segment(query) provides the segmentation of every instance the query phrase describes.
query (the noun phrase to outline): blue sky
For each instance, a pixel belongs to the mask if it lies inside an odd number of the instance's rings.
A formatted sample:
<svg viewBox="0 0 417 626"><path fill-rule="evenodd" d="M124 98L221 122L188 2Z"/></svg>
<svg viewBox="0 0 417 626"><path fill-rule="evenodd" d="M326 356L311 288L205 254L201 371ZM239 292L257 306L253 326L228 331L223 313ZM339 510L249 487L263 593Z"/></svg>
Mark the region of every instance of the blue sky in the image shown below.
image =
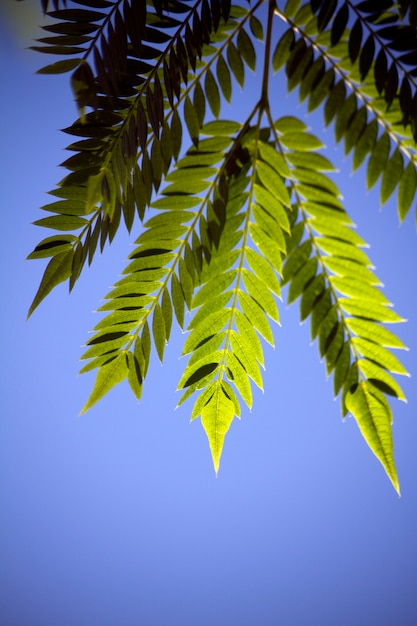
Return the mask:
<svg viewBox="0 0 417 626"><path fill-rule="evenodd" d="M330 156L341 170L337 180L360 233L371 245L369 254L398 312L410 321L397 329L410 351L400 356L414 377L403 381L409 404L394 402L394 442L402 496L398 498L380 466L362 440L353 419L342 420L315 343L311 346L308 323L299 326L298 305L280 306L282 327L276 329L276 349L266 347L265 393L254 391L254 408L234 422L227 437L218 479L214 474L205 435L199 423L189 424L190 403L175 411L175 389L184 364L179 360L183 338L178 328L167 350L163 367L154 359L140 405L122 384L84 416L78 417L94 379L88 375L77 377L81 347L98 318L92 312L122 270L133 238L123 233L87 271L68 298L66 285L57 288L26 323L26 312L42 275L43 263L24 259L44 234L29 223L41 217L38 207L48 202L46 194L63 177L56 164L66 159L63 149L70 139L56 130L73 122L76 113L65 75L62 79L33 75L48 59L24 49L30 40L15 38L2 18L0 28L1 119L2 155L1 175L3 226L0 268L3 294L2 411L0 438L0 622L6 626L248 626L415 625L417 621L417 391L414 381L417 371L416 229L414 212L399 228L394 200L380 210L377 190L365 194L363 171L350 176L350 159L344 160L341 145ZM324 131L320 114L306 120L331 148L332 130ZM282 98L276 86L277 116L293 110L294 101Z"/></svg>

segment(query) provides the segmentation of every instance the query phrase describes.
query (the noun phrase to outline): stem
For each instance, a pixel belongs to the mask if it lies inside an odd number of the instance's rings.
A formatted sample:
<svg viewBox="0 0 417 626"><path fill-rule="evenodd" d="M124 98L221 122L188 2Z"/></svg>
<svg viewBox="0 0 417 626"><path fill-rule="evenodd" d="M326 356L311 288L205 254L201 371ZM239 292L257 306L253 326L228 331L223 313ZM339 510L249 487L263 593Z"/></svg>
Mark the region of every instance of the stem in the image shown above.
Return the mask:
<svg viewBox="0 0 417 626"><path fill-rule="evenodd" d="M261 100L261 109L266 109L269 107L268 96L269 76L272 34L273 19L276 6L275 0L268 0L268 12L267 25L265 49L264 63L262 83Z"/></svg>

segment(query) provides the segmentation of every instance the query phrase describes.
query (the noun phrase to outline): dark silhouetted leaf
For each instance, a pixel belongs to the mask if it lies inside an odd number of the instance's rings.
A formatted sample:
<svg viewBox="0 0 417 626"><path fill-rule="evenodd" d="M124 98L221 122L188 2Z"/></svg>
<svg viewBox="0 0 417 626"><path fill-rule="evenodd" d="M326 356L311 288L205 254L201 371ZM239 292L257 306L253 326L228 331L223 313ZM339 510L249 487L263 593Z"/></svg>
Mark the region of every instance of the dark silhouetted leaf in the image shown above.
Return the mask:
<svg viewBox="0 0 417 626"><path fill-rule="evenodd" d="M374 37L371 33L368 37L361 51L359 59L359 69L362 82L367 75L372 65L375 51L375 44Z"/></svg>
<svg viewBox="0 0 417 626"><path fill-rule="evenodd" d="M349 7L345 2L338 11L333 22L331 32L331 45L334 46L338 44L345 31L349 17Z"/></svg>
<svg viewBox="0 0 417 626"><path fill-rule="evenodd" d="M317 23L318 21L318 28L320 32L325 29L329 22L334 16L334 14L337 8L337 0L324 0L321 4L320 10L318 14Z"/></svg>
<svg viewBox="0 0 417 626"><path fill-rule="evenodd" d="M350 33L348 51L349 49L349 56L352 63L354 63L358 56L361 48L362 42L362 33L363 31L361 21L357 19Z"/></svg>
<svg viewBox="0 0 417 626"><path fill-rule="evenodd" d="M387 58L385 50L381 48L377 55L374 67L374 74L375 84L379 94L381 94L384 88L387 78Z"/></svg>

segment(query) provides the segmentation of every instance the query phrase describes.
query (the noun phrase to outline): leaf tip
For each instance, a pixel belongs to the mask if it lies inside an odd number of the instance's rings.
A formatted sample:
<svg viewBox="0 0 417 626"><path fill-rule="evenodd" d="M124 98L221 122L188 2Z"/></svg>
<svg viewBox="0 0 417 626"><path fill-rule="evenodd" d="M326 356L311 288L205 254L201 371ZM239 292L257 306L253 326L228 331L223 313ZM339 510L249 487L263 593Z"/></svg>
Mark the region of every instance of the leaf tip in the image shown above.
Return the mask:
<svg viewBox="0 0 417 626"><path fill-rule="evenodd" d="M399 498L401 498L401 492L399 482L397 476L395 475L394 477L390 477L390 479L395 490Z"/></svg>
<svg viewBox="0 0 417 626"><path fill-rule="evenodd" d="M36 301L36 297L35 297L32 302L28 310L27 316L26 317L26 321L28 321L37 307L39 303Z"/></svg>

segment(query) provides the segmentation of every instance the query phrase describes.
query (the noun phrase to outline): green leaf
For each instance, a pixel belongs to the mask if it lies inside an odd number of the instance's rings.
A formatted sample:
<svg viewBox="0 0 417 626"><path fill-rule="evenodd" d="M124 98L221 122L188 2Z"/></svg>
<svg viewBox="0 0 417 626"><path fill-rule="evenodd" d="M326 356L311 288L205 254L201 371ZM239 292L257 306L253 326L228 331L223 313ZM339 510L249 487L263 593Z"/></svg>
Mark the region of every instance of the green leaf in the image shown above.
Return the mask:
<svg viewBox="0 0 417 626"><path fill-rule="evenodd" d="M288 304L290 304L300 296L303 294L306 289L315 277L318 263L316 256L307 260L305 264L291 277L290 285L288 293Z"/></svg>
<svg viewBox="0 0 417 626"><path fill-rule="evenodd" d="M320 172L314 171L310 171L303 168L295 168L292 170L292 174L295 179L301 183L318 188L319 192L323 190L335 196L336 197L340 197L340 193L338 188L336 184L328 177Z"/></svg>
<svg viewBox="0 0 417 626"><path fill-rule="evenodd" d="M42 301L51 291L55 286L69 278L72 270L73 254L73 249L70 249L53 256L47 266L37 292L29 309L27 318L29 318L33 312Z"/></svg>
<svg viewBox="0 0 417 626"><path fill-rule="evenodd" d="M231 330L230 337L230 343L233 353L242 365L250 377L261 390L263 390L263 386L262 377L259 365L254 355L250 341L246 335L241 335Z"/></svg>
<svg viewBox="0 0 417 626"><path fill-rule="evenodd" d="M289 17L294 17L297 13L300 7L301 1L302 0L287 0L284 10L285 15Z"/></svg>
<svg viewBox="0 0 417 626"><path fill-rule="evenodd" d="M302 103L310 94L314 86L316 86L325 73L325 65L324 61L322 57L318 57L312 64L304 76L301 83L299 93L299 99Z"/></svg>
<svg viewBox="0 0 417 626"><path fill-rule="evenodd" d="M340 110L344 103L346 96L346 88L345 84L343 80L339 80L339 81L336 85L332 86L330 94L326 102L324 109L324 117L326 126L328 126L335 117Z"/></svg>
<svg viewBox="0 0 417 626"><path fill-rule="evenodd" d="M178 389L190 387L194 390L203 388L206 383L213 378L219 367L218 362L211 362L215 354L210 354L199 360L188 365L183 374L178 384Z"/></svg>
<svg viewBox="0 0 417 626"><path fill-rule="evenodd" d="M403 342L391 331L379 324L375 324L374 321L358 318L346 318L345 322L352 332L361 337L367 339L385 347L389 347L408 350Z"/></svg>
<svg viewBox="0 0 417 626"><path fill-rule="evenodd" d="M300 317L302 322L311 314L314 307L316 303L325 290L325 283L323 274L318 274L304 287L300 304Z"/></svg>
<svg viewBox="0 0 417 626"><path fill-rule="evenodd" d="M318 138L311 134L304 132L289 132L282 135L281 140L284 146L290 150L301 151L309 151L319 149L323 147L322 142Z"/></svg>
<svg viewBox="0 0 417 626"><path fill-rule="evenodd" d="M315 171L335 171L335 167L333 165L326 157L321 154L313 152L309 152L291 151L286 155L291 164L299 168L304 168Z"/></svg>
<svg viewBox="0 0 417 626"><path fill-rule="evenodd" d="M392 427L391 429L392 417L391 410L388 403L381 392L380 392L370 383L362 380L355 388L347 393L345 401L347 409L351 412L354 417L365 440L383 466L387 474L398 494L400 494L400 489L393 454Z"/></svg>
<svg viewBox="0 0 417 626"><path fill-rule="evenodd" d="M191 140L196 147L198 143L199 132L200 126L196 111L188 95L185 100L184 107L184 117Z"/></svg>
<svg viewBox="0 0 417 626"><path fill-rule="evenodd" d="M352 343L360 354L367 359L370 360L391 372L404 375L408 375L408 372L395 355L385 348L373 342L361 337L352 337Z"/></svg>
<svg viewBox="0 0 417 626"><path fill-rule="evenodd" d="M312 246L311 241L308 239L295 248L287 258L284 267L283 284L289 282L292 278L307 262L311 254Z"/></svg>
<svg viewBox="0 0 417 626"><path fill-rule="evenodd" d="M275 300L263 281L255 275L243 268L241 274L247 293L252 296L265 312L272 319L277 322L279 322L279 315L277 306Z"/></svg>
<svg viewBox="0 0 417 626"><path fill-rule="evenodd" d="M231 102L232 90L232 86L230 72L228 67L222 55L220 55L218 60L216 69L218 82L222 91L224 97L229 104Z"/></svg>
<svg viewBox="0 0 417 626"><path fill-rule="evenodd" d="M283 67L287 61L295 41L294 31L290 27L284 34L278 42L275 48L272 59L272 66L275 73L279 71Z"/></svg>
<svg viewBox="0 0 417 626"><path fill-rule="evenodd" d="M179 274L180 284L184 295L184 299L189 309L191 308L192 299L193 293L194 288L193 281L189 273L186 265L184 261L180 257L179 262Z"/></svg>
<svg viewBox="0 0 417 626"><path fill-rule="evenodd" d="M230 318L230 310L228 308L219 311L215 311L206 317L197 328L194 328L186 340L183 349L183 354L187 354L197 348L200 344L223 328Z"/></svg>
<svg viewBox="0 0 417 626"><path fill-rule="evenodd" d="M185 303L183 291L177 277L173 272L171 280L171 296L174 310L177 321L180 327L183 328L184 326L184 305Z"/></svg>
<svg viewBox="0 0 417 626"><path fill-rule="evenodd" d="M345 154L347 155L356 145L359 139L365 130L367 123L367 110L365 106L362 106L356 111L350 120L348 126L345 131L344 135L345 139Z"/></svg>
<svg viewBox="0 0 417 626"><path fill-rule="evenodd" d="M193 365L199 361L204 362L211 362L214 360L218 361L223 359L224 353L218 349L224 341L227 333L226 329L212 336L198 346L192 353L189 358L187 368L188 370Z"/></svg>
<svg viewBox="0 0 417 626"><path fill-rule="evenodd" d="M288 166L286 160L282 154L268 144L263 142L259 142L258 146L259 150L262 160L274 168L279 175L285 178L290 178L290 171Z"/></svg>
<svg viewBox="0 0 417 626"><path fill-rule="evenodd" d="M208 438L214 467L216 474L218 473L225 435L229 429L235 415L235 407L234 403L227 394L220 383L216 383L214 391L211 396L201 408L201 422Z"/></svg>
<svg viewBox="0 0 417 626"><path fill-rule="evenodd" d="M230 142L230 137L232 136L240 130L242 126L241 124L235 121L227 120L216 120L205 123L201 130L201 134L206 135L218 137L228 137ZM213 170L211 170L210 175L213 175Z"/></svg>
<svg viewBox="0 0 417 626"><path fill-rule="evenodd" d="M363 240L354 229L345 226L343 214L339 216L335 211L327 210L322 206L319 211L315 212L315 208L309 203L305 203L305 208L307 212L315 213L315 215L307 220L309 225L319 234L338 239L356 246L363 246L365 245Z"/></svg>
<svg viewBox="0 0 417 626"><path fill-rule="evenodd" d="M309 96L308 107L308 112L312 112L327 98L333 87L335 80L336 75L335 70L331 67L326 71L317 84L315 84L313 90Z"/></svg>
<svg viewBox="0 0 417 626"><path fill-rule="evenodd" d="M382 391L399 399L406 402L406 398L402 389L395 379L382 367L378 364L365 359L360 359L357 363L359 369L368 380L369 380Z"/></svg>
<svg viewBox="0 0 417 626"><path fill-rule="evenodd" d="M405 320L392 310L382 305L364 300L358 300L350 298L341 298L339 301L340 306L348 313L355 316L383 323L397 323Z"/></svg>
<svg viewBox="0 0 417 626"><path fill-rule="evenodd" d="M217 84L215 79L210 69L208 69L206 73L205 84L205 91L208 102L213 115L215 118L219 118L221 102L220 101L220 96Z"/></svg>
<svg viewBox="0 0 417 626"><path fill-rule="evenodd" d="M182 194L174 195L168 195L164 197L158 199L154 201L151 205L154 209L164 210L168 209L174 211L191 208L200 204L201 198L186 194L180 195Z"/></svg>
<svg viewBox="0 0 417 626"><path fill-rule="evenodd" d="M269 191L268 189L260 185L256 184L252 185L254 190L257 204L263 207L267 212L271 214L284 232L289 233L290 231L290 225L287 213L281 202L283 201L280 198L287 202L288 194L287 190L282 187L281 182L274 186L274 192ZM264 171L266 176L268 170Z"/></svg>
<svg viewBox="0 0 417 626"><path fill-rule="evenodd" d="M238 331L240 336L246 338L256 359L261 366L264 367L264 360L262 346L258 336L253 326L250 322L248 317L238 310L235 311L234 319Z"/></svg>
<svg viewBox="0 0 417 626"><path fill-rule="evenodd" d="M198 307L202 304L209 301L229 287L235 278L237 270L233 269L228 271L224 271L205 283L194 295L192 303L192 308Z"/></svg>
<svg viewBox="0 0 417 626"><path fill-rule="evenodd" d="M238 50L245 62L252 71L256 71L256 56L255 49L250 38L243 28L239 30L237 40L237 46Z"/></svg>
<svg viewBox="0 0 417 626"><path fill-rule="evenodd" d="M336 335L339 325L339 320L337 310L334 304L327 312L324 318L319 324L318 330L319 352L321 357L325 356L329 350Z"/></svg>
<svg viewBox="0 0 417 626"><path fill-rule="evenodd" d="M282 134L294 132L302 132L306 131L308 127L306 125L302 120L293 116L284 116L275 121L274 125L277 130Z"/></svg>
<svg viewBox="0 0 417 626"><path fill-rule="evenodd" d="M253 14L250 19L250 28L252 33L259 41L263 41L264 37L263 28L262 24Z"/></svg>
<svg viewBox="0 0 417 626"><path fill-rule="evenodd" d="M337 396L345 383L347 379L349 373L350 365L350 350L349 345L346 341L342 347L339 353L334 370L334 392L335 396Z"/></svg>
<svg viewBox="0 0 417 626"><path fill-rule="evenodd" d="M337 289L340 293L356 298L360 298L364 299L388 306L391 304L384 294L380 290L369 284L369 281L363 281L357 276L351 275L353 276L345 276L341 277L335 276L330 277L330 281L333 287Z"/></svg>
<svg viewBox="0 0 417 626"><path fill-rule="evenodd" d="M245 78L244 71L244 66L240 54L235 46L231 40L227 48L227 59L231 70L236 80L241 87L243 87Z"/></svg>
<svg viewBox="0 0 417 626"><path fill-rule="evenodd" d="M81 358L84 360L98 357L118 350L125 345L129 338L129 331L132 327L132 323L130 321L124 328L119 324L120 328L116 327L110 327L100 334L96 334L87 344L92 346L85 352Z"/></svg>
<svg viewBox="0 0 417 626"><path fill-rule="evenodd" d="M207 403L213 395L217 382L211 382L198 397L194 405L191 415L190 421L192 421L199 417L201 414L202 409Z"/></svg>
<svg viewBox="0 0 417 626"><path fill-rule="evenodd" d="M141 341L136 340L135 345L135 349L134 353L136 357L141 364L141 371L143 371L143 376L146 376L149 364L151 349L151 337L148 322L146 321L143 326Z"/></svg>
<svg viewBox="0 0 417 626"><path fill-rule="evenodd" d="M355 261L359 264L369 267L371 266L370 260L363 250L350 244L332 237L321 237L316 239L316 242L319 248L327 253L327 254L344 258Z"/></svg>
<svg viewBox="0 0 417 626"><path fill-rule="evenodd" d="M397 148L391 158L389 158L382 175L381 190L380 196L381 204L384 204L392 194L396 188L403 172L404 166L404 161L400 150Z"/></svg>
<svg viewBox="0 0 417 626"><path fill-rule="evenodd" d="M114 359L99 368L93 389L86 403L80 413L80 415L84 413L103 397L107 394L110 389L128 377L128 367L126 353L122 352L117 355Z"/></svg>
<svg viewBox="0 0 417 626"><path fill-rule="evenodd" d="M86 219L76 216L72 215L57 215L53 216L40 219L32 223L35 225L43 227L52 228L56 230L65 231L70 231L77 230L84 227L89 224Z"/></svg>
<svg viewBox="0 0 417 626"><path fill-rule="evenodd" d="M377 181L381 174L385 170L390 148L390 141L387 133L383 133L374 147L368 163L367 174L367 188L371 189Z"/></svg>
<svg viewBox="0 0 417 626"><path fill-rule="evenodd" d="M409 210L415 196L417 187L417 175L415 163L410 161L403 172L399 183L398 198L398 214L401 222L404 220Z"/></svg>
<svg viewBox="0 0 417 626"><path fill-rule="evenodd" d="M168 342L170 336L172 325L172 305L168 290L165 286L163 293L161 303L161 309L165 327L166 341Z"/></svg>
<svg viewBox="0 0 417 626"><path fill-rule="evenodd" d="M340 276L352 276L357 275L361 280L369 282L370 285L381 285L379 280L370 269L354 260L348 258L326 256L322 258L324 265L330 270Z"/></svg>
<svg viewBox="0 0 417 626"><path fill-rule="evenodd" d="M260 279L264 281L267 287L278 296L280 296L281 292L280 284L274 269L267 260L249 247L246 251L246 257L249 266L252 270Z"/></svg>
<svg viewBox="0 0 417 626"><path fill-rule="evenodd" d="M286 244L283 232L280 226L269 212L254 204L252 207L252 213L256 223L265 233L269 237L270 237L282 252L286 253Z"/></svg>
<svg viewBox="0 0 417 626"><path fill-rule="evenodd" d="M260 227L255 224L250 224L249 228L251 237L252 240L259 250L270 262L278 273L282 274L282 254L278 244Z"/></svg>
<svg viewBox="0 0 417 626"><path fill-rule="evenodd" d="M374 147L376 141L378 129L378 122L374 119L366 126L357 143L355 147L353 158L353 170L355 170L361 165L368 153L372 151Z"/></svg>
<svg viewBox="0 0 417 626"><path fill-rule="evenodd" d="M243 313L244 313L250 322L270 345L274 346L274 340L272 332L264 312L258 303L251 297L244 292L239 290L238 296L240 305Z"/></svg>
<svg viewBox="0 0 417 626"><path fill-rule="evenodd" d="M203 90L202 85L199 81L196 85L194 90L193 103L194 108L198 122L198 126L201 127L204 122L206 111L206 97Z"/></svg>
<svg viewBox="0 0 417 626"><path fill-rule="evenodd" d="M142 395L143 381L138 360L133 353L127 351L128 378L129 383L132 390L138 401L140 400Z"/></svg>
<svg viewBox="0 0 417 626"><path fill-rule="evenodd" d="M152 328L153 336L158 356L161 362L163 361L164 352L166 343L166 331L165 324L162 312L160 305L156 302L154 309Z"/></svg>
<svg viewBox="0 0 417 626"><path fill-rule="evenodd" d="M71 249L74 242L77 241L77 237L70 235L57 235L55 236L49 237L43 240L38 244L30 255L26 259L48 258Z"/></svg>
<svg viewBox="0 0 417 626"><path fill-rule="evenodd" d="M51 64L37 70L36 74L59 74L68 72L76 68L82 62L81 59L64 59Z"/></svg>
<svg viewBox="0 0 417 626"><path fill-rule="evenodd" d="M191 330L196 327L210 314L215 310L219 310L225 307L228 303L231 298L232 293L231 291L227 291L217 295L213 297L202 305L194 315L188 326L188 330Z"/></svg>
<svg viewBox="0 0 417 626"><path fill-rule="evenodd" d="M227 350L226 362L227 374L228 378L232 381L236 388L248 407L248 408L252 409L252 393L249 379L243 364L237 359L233 352Z"/></svg>
<svg viewBox="0 0 417 626"><path fill-rule="evenodd" d="M269 190L280 202L286 206L290 206L289 194L281 176L269 165L262 161L258 161L257 166L257 172L261 181L265 188Z"/></svg>
<svg viewBox="0 0 417 626"><path fill-rule="evenodd" d="M353 92L344 102L340 109L336 114L335 133L335 139L337 143L341 140L344 135L354 116L357 110L357 101L356 96Z"/></svg>

